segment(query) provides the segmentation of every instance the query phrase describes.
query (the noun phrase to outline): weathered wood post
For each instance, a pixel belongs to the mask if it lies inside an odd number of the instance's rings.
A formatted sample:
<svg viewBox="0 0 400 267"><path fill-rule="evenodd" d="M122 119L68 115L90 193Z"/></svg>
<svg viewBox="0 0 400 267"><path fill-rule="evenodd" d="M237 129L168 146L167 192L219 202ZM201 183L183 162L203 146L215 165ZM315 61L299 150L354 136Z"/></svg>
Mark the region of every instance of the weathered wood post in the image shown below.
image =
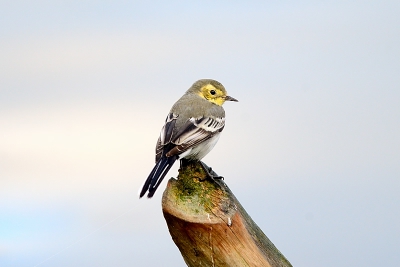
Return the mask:
<svg viewBox="0 0 400 267"><path fill-rule="evenodd" d="M179 249L187 265L191 267L204 266L249 266L254 267L258 266L283 267L293 266L289 262L271 242L245 211L223 180L206 179L207 175L199 162L190 162L179 170L178 179L170 179L163 195L162 202L163 213L173 240Z"/></svg>

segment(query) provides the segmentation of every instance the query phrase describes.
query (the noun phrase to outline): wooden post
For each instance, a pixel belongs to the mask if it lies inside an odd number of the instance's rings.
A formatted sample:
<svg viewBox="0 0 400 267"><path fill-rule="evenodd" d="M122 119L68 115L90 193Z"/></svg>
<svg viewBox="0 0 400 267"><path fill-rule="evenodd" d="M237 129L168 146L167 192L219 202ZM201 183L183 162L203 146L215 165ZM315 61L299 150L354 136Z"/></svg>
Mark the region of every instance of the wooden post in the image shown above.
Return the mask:
<svg viewBox="0 0 400 267"><path fill-rule="evenodd" d="M206 173L199 162L194 161L189 163L180 169L178 179L171 178L163 195L162 202L163 213L173 240L179 249L188 267L205 266L248 266L287 267L292 266L289 262L272 243L249 216L222 179L208 179Z"/></svg>

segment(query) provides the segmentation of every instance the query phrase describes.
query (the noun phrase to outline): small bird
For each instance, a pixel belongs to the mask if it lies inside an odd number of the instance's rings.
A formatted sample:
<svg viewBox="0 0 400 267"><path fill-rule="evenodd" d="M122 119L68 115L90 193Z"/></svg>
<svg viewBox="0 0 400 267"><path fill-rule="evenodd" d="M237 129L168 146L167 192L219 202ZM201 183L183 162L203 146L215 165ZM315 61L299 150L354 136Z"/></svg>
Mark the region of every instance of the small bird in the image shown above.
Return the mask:
<svg viewBox="0 0 400 267"><path fill-rule="evenodd" d="M208 79L203 79L195 82L178 101L174 104L169 113L161 130L156 146L155 166L146 180L140 193L140 198L148 192L147 197L151 198L166 175L177 159L197 160L199 161L209 153L216 144L225 125L225 112L222 106L225 101L234 101L239 102L235 98L228 96L224 86L216 80Z"/></svg>

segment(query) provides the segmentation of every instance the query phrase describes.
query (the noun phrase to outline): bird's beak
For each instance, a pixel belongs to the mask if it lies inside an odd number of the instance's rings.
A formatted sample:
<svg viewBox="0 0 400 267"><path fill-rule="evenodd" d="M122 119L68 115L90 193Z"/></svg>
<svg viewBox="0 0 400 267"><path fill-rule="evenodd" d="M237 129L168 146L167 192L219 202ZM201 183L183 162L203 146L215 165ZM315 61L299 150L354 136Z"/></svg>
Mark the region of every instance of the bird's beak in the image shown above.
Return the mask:
<svg viewBox="0 0 400 267"><path fill-rule="evenodd" d="M230 96L226 96L225 99L225 101L233 101L238 102L238 100Z"/></svg>

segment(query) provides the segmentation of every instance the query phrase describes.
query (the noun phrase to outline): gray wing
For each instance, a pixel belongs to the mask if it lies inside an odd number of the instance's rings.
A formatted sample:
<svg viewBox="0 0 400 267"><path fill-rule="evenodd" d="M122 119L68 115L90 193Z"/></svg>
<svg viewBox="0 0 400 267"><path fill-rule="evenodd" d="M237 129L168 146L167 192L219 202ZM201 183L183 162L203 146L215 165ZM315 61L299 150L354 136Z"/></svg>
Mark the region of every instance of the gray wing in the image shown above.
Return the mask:
<svg viewBox="0 0 400 267"><path fill-rule="evenodd" d="M172 113L170 113L167 117L164 125L161 131L156 147L156 163L162 157L163 151L166 145L170 144L169 151L165 151L167 157L178 155L195 146L209 139L218 133L222 131L225 125L225 118L211 118L209 117L191 118L186 121L178 131L174 131L176 121L179 115Z"/></svg>
<svg viewBox="0 0 400 267"><path fill-rule="evenodd" d="M201 117L199 118L190 118L180 129L175 136L172 136L171 142L175 145L167 152L166 156L169 157L174 155L178 155L195 146L209 139L218 133L222 131L225 125L225 118L219 118Z"/></svg>

